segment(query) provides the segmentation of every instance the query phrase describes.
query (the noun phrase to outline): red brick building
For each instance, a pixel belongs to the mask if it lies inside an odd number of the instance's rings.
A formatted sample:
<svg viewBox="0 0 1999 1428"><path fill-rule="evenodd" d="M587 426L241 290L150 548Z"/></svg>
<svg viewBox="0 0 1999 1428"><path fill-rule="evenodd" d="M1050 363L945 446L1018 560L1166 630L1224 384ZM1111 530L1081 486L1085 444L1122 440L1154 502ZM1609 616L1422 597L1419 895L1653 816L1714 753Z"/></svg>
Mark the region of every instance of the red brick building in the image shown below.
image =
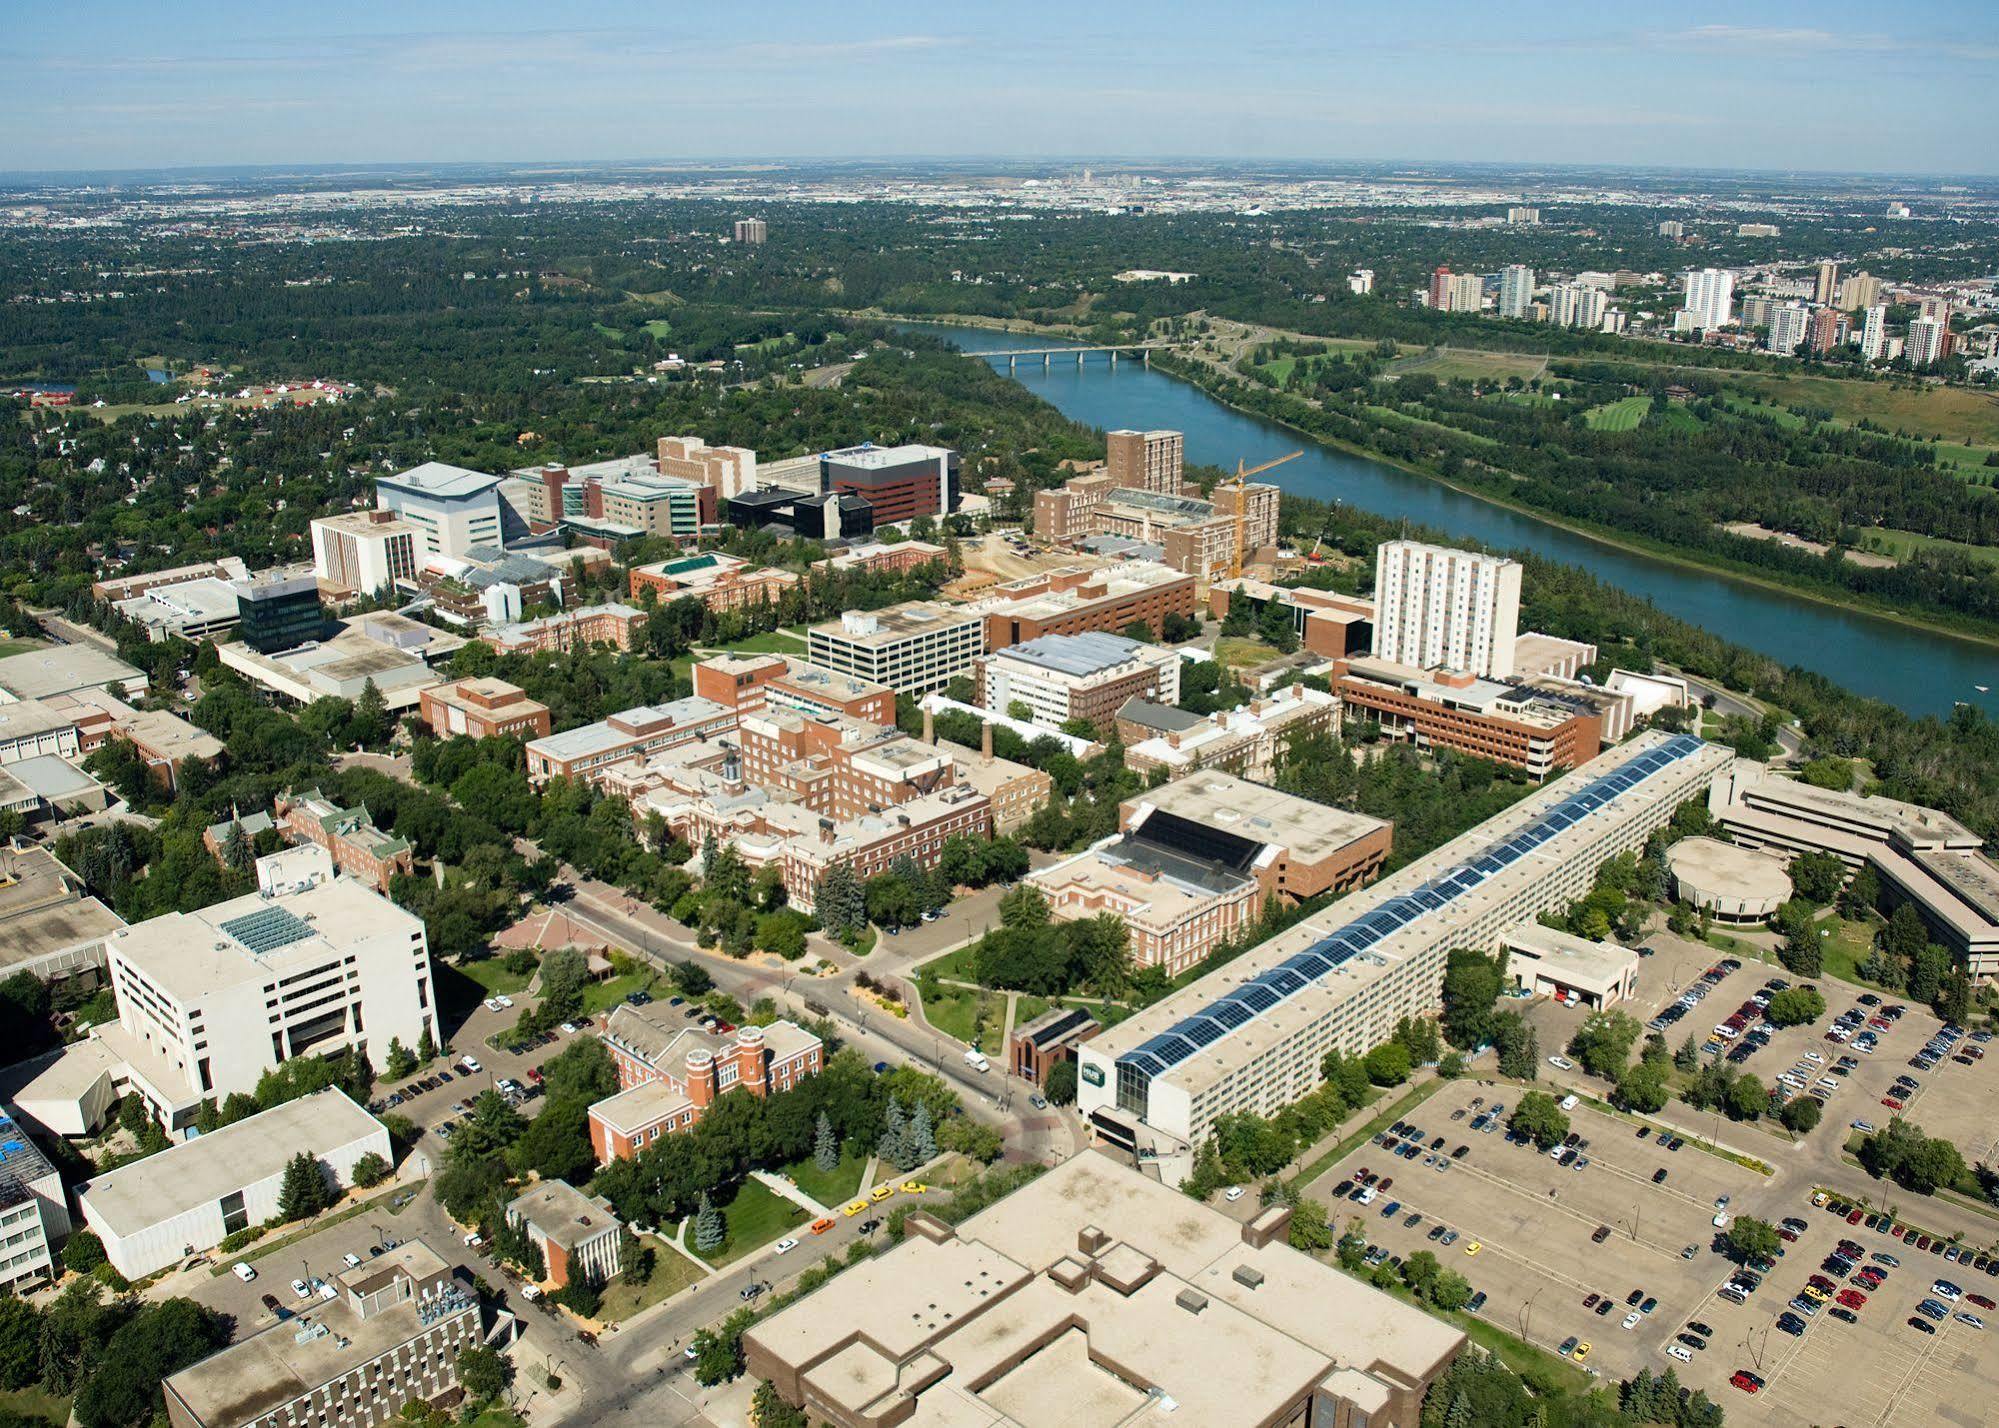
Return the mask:
<svg viewBox="0 0 1999 1428"><path fill-rule="evenodd" d="M1075 1058L1074 1047L1096 1035L1102 1028L1095 1018L1078 1009L1058 1006L1014 1029L1007 1049L1010 1073L1038 1085L1045 1085L1048 1071L1058 1062Z"/></svg>
<svg viewBox="0 0 1999 1428"><path fill-rule="evenodd" d="M696 599L711 611L720 612L775 603L801 583L797 573L781 569L751 566L747 560L717 552L705 552L635 568L629 573L630 596L637 601L645 590L653 590L661 604L684 598Z"/></svg>
<svg viewBox="0 0 1999 1428"><path fill-rule="evenodd" d="M538 786L554 777L594 779L609 767L734 729L737 719L736 710L693 697L658 706L644 706L620 712L604 720L534 740L526 746L526 767L530 781Z"/></svg>
<svg viewBox="0 0 1999 1428"><path fill-rule="evenodd" d="M588 1118L592 1144L600 1164L615 1158L632 1158L662 1135L688 1130L719 1097L738 1087L757 1098L789 1090L823 1068L824 1049L819 1037L785 1020L762 1027L743 1027L729 1040L680 1019L653 1014L652 1007L619 1006L602 1036L619 1074L619 1092L591 1106Z"/></svg>
<svg viewBox="0 0 1999 1428"><path fill-rule="evenodd" d="M809 811L843 821L886 810L954 783L954 762L949 754L887 727L834 715L816 717L768 709L744 715L738 727L742 781L753 787L788 794Z"/></svg>
<svg viewBox="0 0 1999 1428"><path fill-rule="evenodd" d="M522 689L495 677L465 679L420 690L420 713L425 724L441 739L462 735L476 739L499 736L525 739L546 736L552 731L548 706L526 696Z"/></svg>
<svg viewBox="0 0 1999 1428"><path fill-rule="evenodd" d="M1350 660L1339 666L1332 684L1350 716L1374 719L1387 736L1401 738L1421 748L1447 748L1525 770L1537 779L1587 762L1602 750L1603 716L1583 697L1567 699L1545 689L1444 671L1425 672L1377 660Z"/></svg>
<svg viewBox="0 0 1999 1428"><path fill-rule="evenodd" d="M1065 568L1005 584L977 607L986 619L986 649L995 650L1048 634L1075 634L1093 630L1118 634L1135 621L1145 622L1157 636L1168 614L1192 617L1196 607L1196 577L1148 562L1130 562L1101 570Z"/></svg>
<svg viewBox="0 0 1999 1428"><path fill-rule="evenodd" d="M722 654L694 665L691 670L694 696L743 712L766 707L811 715L836 715L890 727L896 723L895 693L889 688L863 679L796 662L779 655L737 657Z"/></svg>
<svg viewBox="0 0 1999 1428"><path fill-rule="evenodd" d="M493 648L503 654L560 650L604 644L629 652L648 618L644 612L628 605L614 603L585 607L501 628L492 637Z"/></svg>
<svg viewBox="0 0 1999 1428"><path fill-rule="evenodd" d="M365 807L342 809L317 790L313 789L301 793L281 792L275 803L274 816L279 832L293 843L310 842L326 850L341 873L366 883L386 896L392 877L413 871L413 850L408 840L387 834L373 824Z"/></svg>

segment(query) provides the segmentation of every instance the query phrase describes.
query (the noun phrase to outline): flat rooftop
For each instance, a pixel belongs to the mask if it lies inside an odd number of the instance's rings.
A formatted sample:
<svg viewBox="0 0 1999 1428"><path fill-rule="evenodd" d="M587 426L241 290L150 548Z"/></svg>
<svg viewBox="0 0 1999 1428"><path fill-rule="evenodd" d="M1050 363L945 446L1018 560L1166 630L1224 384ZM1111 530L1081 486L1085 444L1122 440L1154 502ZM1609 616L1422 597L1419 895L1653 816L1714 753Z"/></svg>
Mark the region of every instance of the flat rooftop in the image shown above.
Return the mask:
<svg viewBox="0 0 1999 1428"><path fill-rule="evenodd" d="M568 1250L598 1237L608 1230L616 1231L621 1223L612 1211L563 1180L543 1180L507 1204L507 1213L532 1226L549 1241Z"/></svg>
<svg viewBox="0 0 1999 1428"><path fill-rule="evenodd" d="M638 742L644 737L605 720L550 735L530 742L527 748L551 758L566 761L606 752ZM702 723L729 714L726 707L695 695L664 704L622 711L612 718L630 726L663 729Z"/></svg>
<svg viewBox="0 0 1999 1428"><path fill-rule="evenodd" d="M395 474L376 478L377 486L389 486L436 499L450 500L471 498L497 487L503 478L446 463L432 461Z"/></svg>
<svg viewBox="0 0 1999 1428"><path fill-rule="evenodd" d="M1122 636L1093 631L1079 634L1056 634L1044 635L994 652L988 659L1028 665L1045 671L1080 678L1086 677L1119 667L1157 648Z"/></svg>
<svg viewBox="0 0 1999 1428"><path fill-rule="evenodd" d="M189 913L168 913L118 931L108 944L185 1005L194 1005L216 990L321 964L364 939L385 935L411 936L423 930L419 919L352 879L338 878L274 898L252 893Z"/></svg>
<svg viewBox="0 0 1999 1428"><path fill-rule="evenodd" d="M822 459L857 469L880 470L895 466L927 460L933 461L952 455L948 449L924 445L908 444L889 447L877 447L865 444L861 446L833 450L823 453Z"/></svg>
<svg viewBox="0 0 1999 1428"><path fill-rule="evenodd" d="M102 939L127 926L121 918L84 890L84 885L45 849L33 847L0 851L0 967L10 966Z"/></svg>
<svg viewBox="0 0 1999 1428"><path fill-rule="evenodd" d="M1718 771L1733 758L1731 751L1688 736L1647 732L1600 756L1382 880L1332 905L1126 1020L1091 1043L1091 1050L1112 1062L1127 1057L1142 1074L1194 1090L1219 1082L1315 1023L1328 1000L1343 1001L1464 923L1517 899L1599 833L1605 819L1623 819L1667 796L1657 775L1671 768L1691 766Z"/></svg>
<svg viewBox="0 0 1999 1428"><path fill-rule="evenodd" d="M1552 970L1575 976L1590 984L1612 983L1639 960L1637 952L1617 944L1588 940L1560 930L1546 927L1537 922L1527 922L1508 930L1503 939L1508 948L1529 953Z"/></svg>
<svg viewBox="0 0 1999 1428"><path fill-rule="evenodd" d="M378 1134L386 1144L387 1132L374 1116L336 1089L330 1088L295 1099L82 1183L76 1193L93 1218L123 1239L280 1173L302 1149L322 1156Z"/></svg>
<svg viewBox="0 0 1999 1428"><path fill-rule="evenodd" d="M191 757L203 760L214 760L224 752L222 741L187 720L163 710L139 710L119 721L118 730L154 755L163 756L175 762Z"/></svg>
<svg viewBox="0 0 1999 1428"><path fill-rule="evenodd" d="M745 1339L757 1367L772 1361L801 1370L801 1382L839 1407L846 1422L882 1414L901 1396L917 1396L912 1424L1268 1423L1335 1372L1364 1373L1379 1391L1422 1384L1441 1370L1465 1343L1462 1333L1278 1242L1254 1247L1240 1223L1091 1151L1065 1162L951 1231L915 1230L889 1253L855 1266L812 1295L754 1327Z"/></svg>
<svg viewBox="0 0 1999 1428"><path fill-rule="evenodd" d="M22 700L38 699L77 690L144 680L142 672L111 654L87 643L51 647L0 658L0 688Z"/></svg>
<svg viewBox="0 0 1999 1428"><path fill-rule="evenodd" d="M1156 809L1245 838L1286 849L1294 860L1314 864L1390 826L1380 819L1306 799L1217 770L1202 770L1135 797L1127 803L1135 818L1140 809Z"/></svg>
<svg viewBox="0 0 1999 1428"><path fill-rule="evenodd" d="M341 1296L330 1302L316 1301L298 1314L171 1375L165 1385L204 1423L220 1427L256 1423L263 1416L416 1338L431 1315L450 1315L473 1303L468 1283L459 1283L451 1266L420 1240L409 1240L332 1278ZM370 1313L360 1313L361 1296L376 1295L400 1278L409 1281L405 1296ZM418 1295L431 1295L431 1303L419 1308Z"/></svg>
<svg viewBox="0 0 1999 1428"><path fill-rule="evenodd" d="M1704 894L1718 895L1750 901L1783 902L1793 890L1784 860L1770 854L1707 837L1690 837L1677 840L1666 852L1666 864L1675 878L1685 879Z"/></svg>
<svg viewBox="0 0 1999 1428"><path fill-rule="evenodd" d="M909 637L981 622L983 617L973 610L926 601L914 601L865 612L854 612L853 629L849 629L847 616L823 622L808 628L808 638L818 636L848 644L869 645L888 644Z"/></svg>
<svg viewBox="0 0 1999 1428"><path fill-rule="evenodd" d="M1375 658L1354 658L1347 661L1347 678L1392 688L1429 703L1538 728L1552 729L1578 716L1590 701L1577 697L1563 697L1533 685L1478 677L1463 684L1444 683L1430 671Z"/></svg>

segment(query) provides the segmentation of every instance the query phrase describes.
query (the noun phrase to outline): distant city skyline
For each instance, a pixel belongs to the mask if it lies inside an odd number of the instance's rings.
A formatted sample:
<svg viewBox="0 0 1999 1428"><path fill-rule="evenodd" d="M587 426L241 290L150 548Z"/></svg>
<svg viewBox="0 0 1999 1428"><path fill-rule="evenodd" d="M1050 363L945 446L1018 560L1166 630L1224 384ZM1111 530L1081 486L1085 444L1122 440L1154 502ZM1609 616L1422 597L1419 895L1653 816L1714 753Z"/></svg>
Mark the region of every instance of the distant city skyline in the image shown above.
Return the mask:
<svg viewBox="0 0 1999 1428"><path fill-rule="evenodd" d="M765 157L1088 159L1101 156L1577 164L1942 175L1999 173L1990 136L1998 126L1999 7L1967 0L1919 0L1891 8L1845 0L1772 0L1753 9L1705 0L1674 8L1549 0L1505 21L1480 0L1422 0L1392 8L1255 0L1226 7L1062 6L1031 0L991 11L888 0L829 8L782 0L752 8L670 7L617 0L583 6L497 0L392 6L369 0L334 8L277 0L170 8L106 0L44 11L0 40L0 171L44 171L248 165L660 160Z"/></svg>

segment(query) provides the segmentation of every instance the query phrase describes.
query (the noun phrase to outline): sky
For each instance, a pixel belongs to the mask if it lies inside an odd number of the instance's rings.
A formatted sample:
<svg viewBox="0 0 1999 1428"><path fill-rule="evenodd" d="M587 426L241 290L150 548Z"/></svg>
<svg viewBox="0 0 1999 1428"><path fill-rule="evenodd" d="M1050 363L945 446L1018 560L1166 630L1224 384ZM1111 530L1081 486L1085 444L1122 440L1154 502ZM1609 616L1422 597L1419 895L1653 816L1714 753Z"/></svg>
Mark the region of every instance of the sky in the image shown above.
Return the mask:
<svg viewBox="0 0 1999 1428"><path fill-rule="evenodd" d="M1999 0L1732 0L1646 0L1156 0L1152 3L914 0L653 0L479 0L284 0L0 2L0 170L136 169L204 165L927 157L1046 158L1184 157L1590 164L1901 173L1999 174Z"/></svg>

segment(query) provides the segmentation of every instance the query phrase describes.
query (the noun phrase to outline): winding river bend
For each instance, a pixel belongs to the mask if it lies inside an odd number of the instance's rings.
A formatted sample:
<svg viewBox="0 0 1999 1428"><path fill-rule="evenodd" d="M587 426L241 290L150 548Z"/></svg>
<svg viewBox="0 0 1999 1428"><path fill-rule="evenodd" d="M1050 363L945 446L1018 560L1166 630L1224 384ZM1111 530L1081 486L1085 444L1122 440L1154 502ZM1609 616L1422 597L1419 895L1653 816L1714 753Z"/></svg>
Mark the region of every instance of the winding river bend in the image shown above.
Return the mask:
<svg viewBox="0 0 1999 1428"><path fill-rule="evenodd" d="M1232 468L1240 457L1252 465L1302 445L1305 454L1264 477L1288 491L1418 523L1497 547L1525 549L1585 569L1672 614L1784 662L1811 668L1850 688L1917 714L1946 714L1955 702L1968 702L1999 716L1999 652L1978 643L1904 625L1608 546L1377 461L1313 443L1296 432L1225 406L1194 386L1126 359L1114 368L1099 354L1081 366L1058 355L1045 373L1039 359L1021 359L1014 378L1073 419L1098 428L1179 429L1188 460ZM1070 345L1039 336L957 326L910 323L903 325L952 343L968 353ZM1994 685L1994 693L1978 693L1977 684Z"/></svg>

